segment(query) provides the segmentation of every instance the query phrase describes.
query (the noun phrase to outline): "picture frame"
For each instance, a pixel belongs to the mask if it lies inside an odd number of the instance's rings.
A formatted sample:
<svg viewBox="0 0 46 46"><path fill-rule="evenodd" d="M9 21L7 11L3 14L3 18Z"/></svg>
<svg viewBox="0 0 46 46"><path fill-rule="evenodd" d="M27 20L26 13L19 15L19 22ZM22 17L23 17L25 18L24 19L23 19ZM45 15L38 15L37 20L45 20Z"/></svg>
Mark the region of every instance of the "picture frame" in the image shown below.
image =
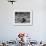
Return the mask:
<svg viewBox="0 0 46 46"><path fill-rule="evenodd" d="M15 25L18 26L32 26L33 22L33 14L32 10L15 10L14 17L15 15Z"/></svg>

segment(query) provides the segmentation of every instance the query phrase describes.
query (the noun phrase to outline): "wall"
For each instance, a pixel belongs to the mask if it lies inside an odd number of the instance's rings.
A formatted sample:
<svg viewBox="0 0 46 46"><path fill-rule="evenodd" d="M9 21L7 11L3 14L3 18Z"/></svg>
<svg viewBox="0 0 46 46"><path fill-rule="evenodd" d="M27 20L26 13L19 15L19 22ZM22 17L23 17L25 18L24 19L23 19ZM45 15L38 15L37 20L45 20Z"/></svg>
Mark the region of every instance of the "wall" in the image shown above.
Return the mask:
<svg viewBox="0 0 46 46"><path fill-rule="evenodd" d="M18 32L25 32L30 34L32 39L35 40L40 41L41 40L45 41L43 40L46 40L46 35L45 37L46 33L46 20L45 22L46 18L46 1L44 0L17 0L16 3L13 4L13 5L9 2L6 1L8 0L0 0L0 40L8 40L15 39L17 36ZM29 10L27 9L32 10L33 10L33 25L31 26L15 26L14 23L14 17L15 19L14 15L14 11L17 10L23 10L21 9L25 10L23 9Z"/></svg>

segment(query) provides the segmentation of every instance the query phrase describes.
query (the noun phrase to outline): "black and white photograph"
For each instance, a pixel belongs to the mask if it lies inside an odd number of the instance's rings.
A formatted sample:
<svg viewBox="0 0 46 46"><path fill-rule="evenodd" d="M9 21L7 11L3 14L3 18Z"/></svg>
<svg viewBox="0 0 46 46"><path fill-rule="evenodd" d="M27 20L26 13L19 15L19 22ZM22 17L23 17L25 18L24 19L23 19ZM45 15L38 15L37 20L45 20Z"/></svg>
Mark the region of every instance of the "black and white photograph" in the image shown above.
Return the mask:
<svg viewBox="0 0 46 46"><path fill-rule="evenodd" d="M32 12L28 11L20 11L18 12L19 11L15 12L15 24L18 25L32 25Z"/></svg>

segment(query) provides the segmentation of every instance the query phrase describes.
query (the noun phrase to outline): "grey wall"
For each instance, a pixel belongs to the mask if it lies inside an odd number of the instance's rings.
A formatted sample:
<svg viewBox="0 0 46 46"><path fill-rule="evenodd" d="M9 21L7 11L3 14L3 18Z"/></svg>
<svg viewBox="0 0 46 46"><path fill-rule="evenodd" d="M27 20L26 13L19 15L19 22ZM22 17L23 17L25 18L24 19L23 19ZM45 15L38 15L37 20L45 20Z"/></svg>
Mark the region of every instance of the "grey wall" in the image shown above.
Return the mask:
<svg viewBox="0 0 46 46"><path fill-rule="evenodd" d="M13 6L11 3L7 2L7 0L0 0L0 40L8 40L15 39L16 38L18 33L21 32L25 32L31 34L31 38L34 40L39 40L37 41L44 40L42 41L46 40L46 0L17 0L15 4L14 2ZM33 10L33 25L31 26L15 26L14 21L15 18L14 13L15 10L23 10L21 9L25 10L23 9L28 10Z"/></svg>

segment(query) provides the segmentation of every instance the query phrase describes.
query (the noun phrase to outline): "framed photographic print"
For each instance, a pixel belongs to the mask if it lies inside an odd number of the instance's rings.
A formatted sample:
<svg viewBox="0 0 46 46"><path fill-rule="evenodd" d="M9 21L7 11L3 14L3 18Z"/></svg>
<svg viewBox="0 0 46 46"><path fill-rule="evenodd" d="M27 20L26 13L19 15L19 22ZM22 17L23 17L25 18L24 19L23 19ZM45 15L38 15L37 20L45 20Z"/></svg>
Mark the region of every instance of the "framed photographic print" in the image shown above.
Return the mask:
<svg viewBox="0 0 46 46"><path fill-rule="evenodd" d="M16 10L15 13L15 25L21 26L25 26L28 25L26 26L30 25L28 26L32 25L32 11L28 10Z"/></svg>

